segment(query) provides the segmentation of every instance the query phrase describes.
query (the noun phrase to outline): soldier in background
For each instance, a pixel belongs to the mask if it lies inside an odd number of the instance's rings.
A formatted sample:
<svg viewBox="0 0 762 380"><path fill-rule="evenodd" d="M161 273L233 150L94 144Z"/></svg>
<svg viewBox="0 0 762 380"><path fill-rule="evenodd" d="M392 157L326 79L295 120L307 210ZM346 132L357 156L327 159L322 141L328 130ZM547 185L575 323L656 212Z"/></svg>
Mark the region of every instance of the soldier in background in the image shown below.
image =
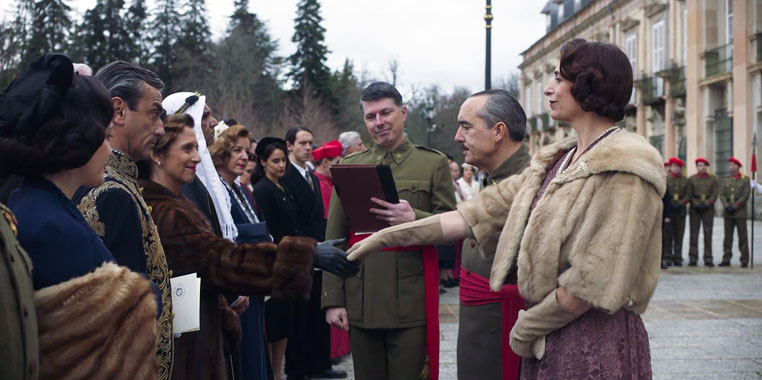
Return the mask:
<svg viewBox="0 0 762 380"><path fill-rule="evenodd" d="M689 266L696 266L698 261L698 242L699 226L703 224L704 242L704 254L703 258L705 266L710 267L714 267L712 256L712 232L714 213L714 204L717 199L719 192L719 184L716 177L708 173L709 161L700 157L695 162L697 167L698 173L689 178L688 192L691 205L690 210L690 233Z"/></svg>
<svg viewBox="0 0 762 380"><path fill-rule="evenodd" d="M669 201L669 205L671 213L670 222L664 225L663 243L664 263L668 265L682 266L682 247L685 229L686 210L686 206L689 201L688 194L688 179L683 176L682 171L684 165L683 161L675 157L671 157L667 163L667 189L671 197Z"/></svg>
<svg viewBox="0 0 762 380"><path fill-rule="evenodd" d="M719 266L730 266L732 255L733 232L734 226L738 231L739 240L738 245L740 252L741 267L748 267L749 255L746 223L747 211L746 203L749 197L750 191L749 179L740 173L741 162L732 156L729 160L730 175L725 177L722 182L721 193L721 199L724 209L723 213L724 219L724 224L723 259Z"/></svg>

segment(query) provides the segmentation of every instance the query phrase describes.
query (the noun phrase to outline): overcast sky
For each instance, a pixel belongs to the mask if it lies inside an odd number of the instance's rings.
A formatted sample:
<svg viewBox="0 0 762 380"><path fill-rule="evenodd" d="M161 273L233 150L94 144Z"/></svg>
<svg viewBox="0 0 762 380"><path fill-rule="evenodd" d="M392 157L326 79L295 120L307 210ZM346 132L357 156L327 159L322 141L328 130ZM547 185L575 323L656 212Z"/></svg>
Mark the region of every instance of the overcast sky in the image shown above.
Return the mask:
<svg viewBox="0 0 762 380"><path fill-rule="evenodd" d="M485 53L484 0L321 0L323 25L326 30L326 44L330 51L326 64L333 70L339 69L347 58L353 61L356 69L367 71L370 78L383 80L390 60L395 59L400 63L398 83L406 90L412 85L421 86L436 84L448 92L457 87L465 87L472 91L483 89ZM520 54L545 33L545 18L540 12L546 0L492 0L493 25L492 34L492 83L518 69L521 60ZM251 0L251 11L268 24L272 36L279 41L279 55L289 56L295 49L291 41L297 0ZM211 30L217 39L225 31L229 17L233 10L233 0L207 0ZM69 4L81 15L95 4L95 0L69 0ZM3 9L7 10L12 0L0 0Z"/></svg>

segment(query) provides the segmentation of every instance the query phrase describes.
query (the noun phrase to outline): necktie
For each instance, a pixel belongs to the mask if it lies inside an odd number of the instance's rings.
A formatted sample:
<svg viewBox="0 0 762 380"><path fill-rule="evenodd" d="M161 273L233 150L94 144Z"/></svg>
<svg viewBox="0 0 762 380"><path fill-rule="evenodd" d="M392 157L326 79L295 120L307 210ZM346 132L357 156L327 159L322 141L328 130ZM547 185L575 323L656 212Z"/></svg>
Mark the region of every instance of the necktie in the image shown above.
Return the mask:
<svg viewBox="0 0 762 380"><path fill-rule="evenodd" d="M310 189L314 191L314 185L310 174L308 169L305 173L305 179L307 182L310 188Z"/></svg>

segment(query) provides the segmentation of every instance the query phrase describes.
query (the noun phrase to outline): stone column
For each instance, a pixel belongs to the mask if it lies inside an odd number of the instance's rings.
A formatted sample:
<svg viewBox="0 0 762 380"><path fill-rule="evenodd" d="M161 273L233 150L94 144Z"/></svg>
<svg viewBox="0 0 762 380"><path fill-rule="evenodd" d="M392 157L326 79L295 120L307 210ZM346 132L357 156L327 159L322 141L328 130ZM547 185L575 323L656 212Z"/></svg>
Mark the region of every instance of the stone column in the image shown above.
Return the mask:
<svg viewBox="0 0 762 380"><path fill-rule="evenodd" d="M748 36L753 32L748 16L753 10L749 1L745 0L733 0L734 10L733 33L732 104L728 104L733 110L733 156L743 163L745 169L750 167L751 149L751 144L753 137L753 109L751 87L752 79L748 71L750 49Z"/></svg>
<svg viewBox="0 0 762 380"><path fill-rule="evenodd" d="M675 99L669 95L672 84L670 81L665 81L665 95L664 140L664 158L667 159L676 155L675 132L675 127L673 117Z"/></svg>
<svg viewBox="0 0 762 380"><path fill-rule="evenodd" d="M696 158L703 154L704 138L704 131L703 102L699 82L703 77L703 60L699 57L704 48L703 39L704 33L702 29L703 19L703 11L701 6L702 0L686 0L687 12L687 25L686 29L687 37L686 91L686 146L688 175L696 173L695 165L689 164L694 162Z"/></svg>

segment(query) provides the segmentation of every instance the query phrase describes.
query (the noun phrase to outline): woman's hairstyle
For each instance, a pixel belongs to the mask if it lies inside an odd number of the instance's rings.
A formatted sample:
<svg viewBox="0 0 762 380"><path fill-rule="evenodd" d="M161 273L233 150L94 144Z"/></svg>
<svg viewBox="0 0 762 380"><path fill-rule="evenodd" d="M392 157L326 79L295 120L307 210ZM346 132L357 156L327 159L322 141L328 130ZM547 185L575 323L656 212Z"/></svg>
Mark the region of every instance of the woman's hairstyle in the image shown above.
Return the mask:
<svg viewBox="0 0 762 380"><path fill-rule="evenodd" d="M284 152L284 156L288 156L287 146L285 140L273 137L265 137L257 144L256 151L257 162L251 176L251 183L252 185L262 178L265 177L266 173L263 163L268 160L274 151L279 149Z"/></svg>
<svg viewBox="0 0 762 380"><path fill-rule="evenodd" d="M193 129L194 125L194 120L189 114L174 114L169 116L164 126L165 133L157 142L152 151L157 154L161 154L166 153L170 146L177 138L181 134L185 128Z"/></svg>
<svg viewBox="0 0 762 380"><path fill-rule="evenodd" d="M622 50L612 44L599 42L589 42L583 39L575 39L568 42L561 47L561 58L559 68L562 77L572 82L571 93L576 101L580 103L583 110L587 112L594 112L600 116L616 121L622 120L625 113L625 108L631 96L633 85L633 78L632 67L627 57Z"/></svg>
<svg viewBox="0 0 762 380"><path fill-rule="evenodd" d="M25 176L38 176L44 173L53 173L82 166L87 163L98 148L103 144L105 133L114 113L110 95L104 86L95 78L74 73L73 64L67 55L49 53L34 61L26 71L12 82L0 95L0 175L18 174Z"/></svg>
<svg viewBox="0 0 762 380"><path fill-rule="evenodd" d="M239 138L244 137L251 140L251 134L243 125L233 125L222 133L209 148L211 156L215 169L219 170L220 167L224 166L227 161L230 157L236 142ZM245 147L249 148L250 144Z"/></svg>

